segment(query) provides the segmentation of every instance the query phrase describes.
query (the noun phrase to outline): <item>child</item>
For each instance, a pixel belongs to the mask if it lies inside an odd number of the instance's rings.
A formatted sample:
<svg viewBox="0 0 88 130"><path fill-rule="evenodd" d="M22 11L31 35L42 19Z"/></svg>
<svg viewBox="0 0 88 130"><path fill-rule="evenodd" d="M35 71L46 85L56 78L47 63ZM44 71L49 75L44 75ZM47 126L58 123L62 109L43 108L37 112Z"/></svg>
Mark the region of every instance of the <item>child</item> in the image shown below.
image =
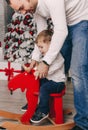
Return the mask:
<svg viewBox="0 0 88 130"><path fill-rule="evenodd" d="M47 75L44 75L42 79L40 79L40 92L39 97L40 99L38 107L35 113L31 119L31 122L34 123L39 123L43 120L48 117L49 109L49 102L50 94L53 93L60 93L65 87L65 81L64 64L64 60L61 54L59 53L55 60L53 62L49 67L49 70ZM43 56L45 56L49 48L52 37L52 32L48 31L50 30L45 30L41 32L40 32L38 36L37 35L36 43L41 54L41 56L38 62L41 62L43 60ZM34 74L36 78L37 79L39 75L39 73L37 69ZM30 67L27 68L25 65L24 68L27 72L30 71Z"/></svg>

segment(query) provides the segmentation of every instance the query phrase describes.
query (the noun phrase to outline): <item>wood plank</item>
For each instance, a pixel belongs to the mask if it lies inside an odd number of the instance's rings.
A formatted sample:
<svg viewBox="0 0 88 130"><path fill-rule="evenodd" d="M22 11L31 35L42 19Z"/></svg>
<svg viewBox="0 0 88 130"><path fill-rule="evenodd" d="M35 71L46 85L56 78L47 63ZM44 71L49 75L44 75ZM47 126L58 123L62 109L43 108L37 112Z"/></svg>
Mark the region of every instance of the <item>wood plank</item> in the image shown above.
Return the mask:
<svg viewBox="0 0 88 130"><path fill-rule="evenodd" d="M2 126L8 129L9 130L50 130L48 129L53 130L69 130L76 124L73 122L65 123L60 125L56 125L52 126L53 125L47 126L34 126L19 124L15 124L10 122L6 122L1 125Z"/></svg>

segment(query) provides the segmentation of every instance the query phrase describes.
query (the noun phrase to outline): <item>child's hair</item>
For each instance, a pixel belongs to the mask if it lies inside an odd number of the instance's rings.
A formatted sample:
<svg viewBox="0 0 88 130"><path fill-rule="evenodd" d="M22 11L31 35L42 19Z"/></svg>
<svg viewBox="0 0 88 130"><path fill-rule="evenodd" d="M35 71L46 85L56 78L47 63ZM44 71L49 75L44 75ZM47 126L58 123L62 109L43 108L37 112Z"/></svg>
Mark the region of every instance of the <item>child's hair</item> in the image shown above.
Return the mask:
<svg viewBox="0 0 88 130"><path fill-rule="evenodd" d="M51 41L51 40L53 33L51 31L47 30L42 30L44 31L41 31L38 35L36 39L36 43L38 43L38 41L41 37L45 38L43 40L44 43Z"/></svg>
<svg viewBox="0 0 88 130"><path fill-rule="evenodd" d="M11 4L10 0L6 0L7 3L10 4Z"/></svg>

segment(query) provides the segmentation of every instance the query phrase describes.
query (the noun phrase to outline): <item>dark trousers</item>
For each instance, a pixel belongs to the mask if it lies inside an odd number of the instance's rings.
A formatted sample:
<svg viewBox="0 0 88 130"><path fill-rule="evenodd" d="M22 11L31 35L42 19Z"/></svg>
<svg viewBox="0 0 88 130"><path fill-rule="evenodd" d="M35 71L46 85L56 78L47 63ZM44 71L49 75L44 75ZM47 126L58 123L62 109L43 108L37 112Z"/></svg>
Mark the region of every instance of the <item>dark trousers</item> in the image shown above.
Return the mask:
<svg viewBox="0 0 88 130"><path fill-rule="evenodd" d="M50 94L53 93L59 93L63 90L65 86L64 82L55 82L51 80L49 80L45 78L43 79L41 79L40 84L40 93L39 97L40 95L40 100L38 108L38 112L39 111L46 114L49 113L49 102Z"/></svg>

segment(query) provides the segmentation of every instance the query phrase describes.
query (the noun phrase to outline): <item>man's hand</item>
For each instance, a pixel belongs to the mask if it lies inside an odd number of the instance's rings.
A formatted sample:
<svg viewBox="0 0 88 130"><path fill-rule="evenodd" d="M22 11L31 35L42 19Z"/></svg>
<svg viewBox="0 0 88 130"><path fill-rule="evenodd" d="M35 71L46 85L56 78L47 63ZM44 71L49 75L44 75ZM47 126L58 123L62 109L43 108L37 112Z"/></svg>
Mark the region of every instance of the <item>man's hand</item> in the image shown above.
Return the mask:
<svg viewBox="0 0 88 130"><path fill-rule="evenodd" d="M37 66L37 68L38 77L36 78L40 77L38 78L45 78L47 76L49 68L49 66L42 62L38 64L40 65Z"/></svg>
<svg viewBox="0 0 88 130"><path fill-rule="evenodd" d="M39 72L37 70L34 72L35 80L37 80L39 76Z"/></svg>

